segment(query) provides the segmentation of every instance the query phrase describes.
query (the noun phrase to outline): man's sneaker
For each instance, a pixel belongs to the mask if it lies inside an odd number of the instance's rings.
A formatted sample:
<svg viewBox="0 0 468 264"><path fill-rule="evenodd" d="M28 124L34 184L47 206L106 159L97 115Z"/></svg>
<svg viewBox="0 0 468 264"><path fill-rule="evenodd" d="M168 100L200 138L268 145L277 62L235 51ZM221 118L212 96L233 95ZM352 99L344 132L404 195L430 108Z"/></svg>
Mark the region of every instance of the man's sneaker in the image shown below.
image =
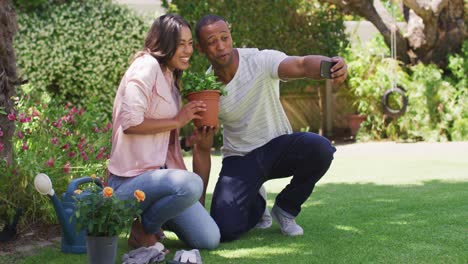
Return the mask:
<svg viewBox="0 0 468 264"><path fill-rule="evenodd" d="M255 227L261 229L266 229L272 226L272 218L267 206L266 206L265 210L261 218ZM266 203L267 201L267 195L265 187L262 185L259 191L259 193L264 199Z"/></svg>
<svg viewBox="0 0 468 264"><path fill-rule="evenodd" d="M294 217L288 216L286 212L280 208L275 204L272 209L271 214L272 217L274 221L280 225L281 230L284 235L295 236L303 235L304 232L302 227L297 224L296 225L295 219Z"/></svg>

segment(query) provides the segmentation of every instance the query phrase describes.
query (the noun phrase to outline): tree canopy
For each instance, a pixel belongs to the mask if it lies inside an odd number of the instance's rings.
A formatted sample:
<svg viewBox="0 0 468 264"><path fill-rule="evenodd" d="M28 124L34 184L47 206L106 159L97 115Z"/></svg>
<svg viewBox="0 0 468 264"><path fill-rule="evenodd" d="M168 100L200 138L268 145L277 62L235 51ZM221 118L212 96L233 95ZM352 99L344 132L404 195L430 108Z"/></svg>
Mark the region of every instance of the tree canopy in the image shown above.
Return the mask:
<svg viewBox="0 0 468 264"><path fill-rule="evenodd" d="M404 23L404 27L399 29L396 33L396 46L398 59L406 63L414 64L421 62L425 64L434 63L444 68L447 66L447 56L452 53L460 53L466 33L466 24L464 18L464 4L464 0L355 0L319 0L322 2L326 2L334 4L342 9L346 12L358 15L373 23L384 37L386 43L390 48L392 29L398 28L393 12L388 10L385 5L396 8L403 14Z"/></svg>

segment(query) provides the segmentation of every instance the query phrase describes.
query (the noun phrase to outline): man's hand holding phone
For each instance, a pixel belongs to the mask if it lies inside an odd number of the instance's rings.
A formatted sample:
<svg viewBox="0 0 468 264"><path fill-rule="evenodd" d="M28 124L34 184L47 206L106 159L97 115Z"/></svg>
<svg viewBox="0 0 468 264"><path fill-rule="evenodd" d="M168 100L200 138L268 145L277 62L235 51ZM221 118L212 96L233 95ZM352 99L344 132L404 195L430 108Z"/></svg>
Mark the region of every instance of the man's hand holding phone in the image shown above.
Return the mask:
<svg viewBox="0 0 468 264"><path fill-rule="evenodd" d="M330 61L326 60L322 60L320 64L320 75L322 78L331 79L334 84L338 84L343 82L346 78L347 74L347 66L342 57L333 57Z"/></svg>

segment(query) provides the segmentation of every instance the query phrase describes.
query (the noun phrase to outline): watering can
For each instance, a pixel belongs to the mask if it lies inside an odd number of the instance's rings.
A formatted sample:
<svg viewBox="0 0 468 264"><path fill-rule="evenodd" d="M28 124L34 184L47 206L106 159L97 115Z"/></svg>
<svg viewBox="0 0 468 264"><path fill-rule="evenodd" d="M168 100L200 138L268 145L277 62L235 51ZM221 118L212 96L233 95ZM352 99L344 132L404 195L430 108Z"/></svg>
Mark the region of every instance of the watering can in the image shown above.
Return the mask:
<svg viewBox="0 0 468 264"><path fill-rule="evenodd" d="M76 231L75 222L76 222L75 215L76 206L75 205L77 201L82 199L91 193L83 191L79 194L75 193L79 186L86 183L93 182L102 188L102 183L98 178L85 177L79 178L72 181L67 188L66 192L62 194L62 199L60 202L52 187L51 179L45 173L40 173L35 176L34 183L36 190L40 193L49 197L53 205L62 228L61 248L63 253L76 253L74 254L86 253L86 245L85 230Z"/></svg>

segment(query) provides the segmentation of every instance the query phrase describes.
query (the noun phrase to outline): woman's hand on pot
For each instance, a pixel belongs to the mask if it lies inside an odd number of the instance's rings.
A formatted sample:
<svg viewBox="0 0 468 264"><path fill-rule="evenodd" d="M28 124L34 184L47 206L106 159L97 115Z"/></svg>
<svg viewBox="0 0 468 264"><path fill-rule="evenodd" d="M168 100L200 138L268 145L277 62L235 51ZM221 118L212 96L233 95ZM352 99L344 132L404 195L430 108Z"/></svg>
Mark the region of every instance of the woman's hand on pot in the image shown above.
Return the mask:
<svg viewBox="0 0 468 264"><path fill-rule="evenodd" d="M183 106L174 119L179 123L179 127L183 127L184 126L192 120L195 119L202 119L202 117L198 114L197 113L206 111L206 104L202 101L192 101Z"/></svg>

